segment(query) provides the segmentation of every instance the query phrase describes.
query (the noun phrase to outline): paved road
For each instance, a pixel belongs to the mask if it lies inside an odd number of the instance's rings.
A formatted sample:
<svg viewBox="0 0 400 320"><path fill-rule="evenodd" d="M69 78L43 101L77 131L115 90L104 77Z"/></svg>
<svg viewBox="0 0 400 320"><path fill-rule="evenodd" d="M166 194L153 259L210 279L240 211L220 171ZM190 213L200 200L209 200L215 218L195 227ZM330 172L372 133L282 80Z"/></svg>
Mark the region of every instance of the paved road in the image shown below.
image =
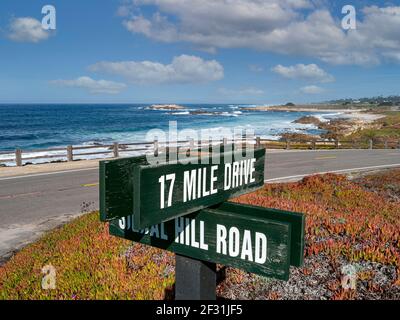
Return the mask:
<svg viewBox="0 0 400 320"><path fill-rule="evenodd" d="M98 168L80 170L60 173L42 174L21 177L5 178L0 178L0 258L10 251L18 248L32 240L42 232L63 222L68 220L84 211L91 211L98 208ZM267 153L266 170L265 178L267 182L286 180L296 180L305 175L322 172L327 172L375 169L390 166L400 166L400 150L340 150L338 151L283 151Z"/></svg>

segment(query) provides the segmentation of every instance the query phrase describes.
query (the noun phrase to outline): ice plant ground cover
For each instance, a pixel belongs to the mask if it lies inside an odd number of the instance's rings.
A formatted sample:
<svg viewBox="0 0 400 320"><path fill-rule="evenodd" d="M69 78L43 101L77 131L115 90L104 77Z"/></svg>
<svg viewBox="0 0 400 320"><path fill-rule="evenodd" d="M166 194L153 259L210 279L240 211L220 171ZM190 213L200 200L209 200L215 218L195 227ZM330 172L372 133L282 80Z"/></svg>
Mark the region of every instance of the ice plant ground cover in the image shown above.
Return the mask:
<svg viewBox="0 0 400 320"><path fill-rule="evenodd" d="M306 213L307 218L306 231L306 256L304 268L292 269L289 283L284 283L252 276L254 290L243 290L243 283L248 281L248 277L238 272L239 278L238 284L240 288L233 292L229 285L224 286L221 293L227 297L232 296L243 298L337 299L400 299L400 169L367 176L350 181L344 176L330 174L305 178L298 183L267 185L261 191L241 197L234 201L244 203ZM344 276L343 267L353 267L357 273L355 290L343 290L342 281Z"/></svg>
<svg viewBox="0 0 400 320"><path fill-rule="evenodd" d="M350 180L344 176L332 174L308 177L297 183L267 185L259 191L233 200L242 203L307 213L305 265L301 268L292 268L289 282L267 279L235 269L218 267L221 271L217 293L220 298L235 299L400 299L400 170L393 170ZM83 216L45 235L38 241L24 248L0 268L0 299L173 299L174 267L174 257L171 253L109 236L107 225L99 222L98 213L92 213ZM47 265L54 266L56 273L55 290L43 290L41 284L43 276L42 268ZM350 266L356 271L356 289L345 290L342 285L343 269Z"/></svg>

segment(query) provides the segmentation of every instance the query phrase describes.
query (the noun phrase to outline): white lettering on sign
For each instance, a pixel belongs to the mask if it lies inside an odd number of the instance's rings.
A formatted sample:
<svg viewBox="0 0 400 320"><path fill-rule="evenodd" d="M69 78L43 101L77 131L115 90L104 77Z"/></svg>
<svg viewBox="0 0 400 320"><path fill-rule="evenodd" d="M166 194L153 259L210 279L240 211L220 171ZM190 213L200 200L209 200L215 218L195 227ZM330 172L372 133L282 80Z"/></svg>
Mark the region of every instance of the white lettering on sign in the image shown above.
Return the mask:
<svg viewBox="0 0 400 320"><path fill-rule="evenodd" d="M236 257L239 255L240 251L240 233L238 228L234 227L231 227L229 231L229 237L230 241L228 243L228 248L229 248L228 252L231 257Z"/></svg>
<svg viewBox="0 0 400 320"><path fill-rule="evenodd" d="M184 242L184 218L176 218L175 221L175 242L183 244Z"/></svg>
<svg viewBox="0 0 400 320"><path fill-rule="evenodd" d="M217 232L216 239L216 252L222 254L226 255L227 253L227 245L226 243L227 231L225 227L219 224L217 224L216 229L216 234Z"/></svg>
<svg viewBox="0 0 400 320"><path fill-rule="evenodd" d="M199 243L200 242L196 241L196 229L195 220L191 220L191 227L190 231L191 239L191 246L197 248L199 248Z"/></svg>
<svg viewBox="0 0 400 320"><path fill-rule="evenodd" d="M254 178L256 158L244 160L237 162L229 163L225 164L224 177L224 189L225 191L255 182L255 176Z"/></svg>
<svg viewBox="0 0 400 320"><path fill-rule="evenodd" d="M208 244L205 243L205 232L204 221L200 221L200 249L204 250L208 250Z"/></svg>
<svg viewBox="0 0 400 320"><path fill-rule="evenodd" d="M231 227L228 231L224 225L217 224L216 229L216 252L220 254L227 255L234 258L240 256L241 259L246 261L255 262L259 264L264 264L267 259L267 238L265 234L257 232L254 235L254 241L250 230L243 230L243 234L241 238L241 231L236 227Z"/></svg>
<svg viewBox="0 0 400 320"><path fill-rule="evenodd" d="M185 244L189 246L191 245L190 238L191 240L190 235L190 219L186 218L185 221L185 230L184 228L185 236Z"/></svg>
<svg viewBox="0 0 400 320"><path fill-rule="evenodd" d="M218 171L219 165L185 171L183 174L183 201L184 203L217 194L218 192L217 184L218 180ZM256 158L249 159L225 164L224 171L224 182L223 186L224 192L256 181L254 177ZM165 197L164 199L165 179L163 175L159 181L161 185L161 209L165 208ZM173 190L173 181L170 187L170 197ZM169 201L167 206L170 206Z"/></svg>
<svg viewBox="0 0 400 320"><path fill-rule="evenodd" d="M234 258L239 258L245 261L254 262L258 264L265 264L267 260L268 245L266 234L243 229L241 230L237 227L233 226L229 228L221 224L216 224L216 228L215 249L216 253ZM179 217L174 220L175 231L174 238L174 242L178 244L206 251L209 251L209 246L206 242L205 235L206 237L205 222L201 220L191 219L183 217ZM133 230L131 226L131 217L119 219L119 227L123 230L131 229L133 231L148 235L153 238L168 241L168 237L165 231L165 227L164 223L152 226L152 227L137 231Z"/></svg>
<svg viewBox="0 0 400 320"><path fill-rule="evenodd" d="M160 208L163 209L165 208L165 187L166 181L171 181L168 194L167 207L171 207L172 205L172 198L174 187L175 180L176 176L175 174L169 174L165 176L161 176L159 179L160 187Z"/></svg>
<svg viewBox="0 0 400 320"><path fill-rule="evenodd" d="M132 217L130 216L128 217L119 219L118 224L121 230L131 230L135 232L138 232L142 234L148 234L152 237L168 241L168 237L165 231L165 227L164 223L157 225L152 226L150 229L148 228L141 230L134 230L133 228L133 224L131 223Z"/></svg>
<svg viewBox="0 0 400 320"><path fill-rule="evenodd" d="M205 243L205 226L204 221L198 221L194 219L190 219L181 217L175 219L175 243L176 243L197 248L208 251L208 244ZM196 231L199 226L199 238L196 237L197 233Z"/></svg>
<svg viewBox="0 0 400 320"><path fill-rule="evenodd" d="M215 188L215 183L216 183L218 179L216 175L216 170L218 170L218 166L212 166L211 171L211 184L210 188L211 190L211 194L216 194L218 193L218 189Z"/></svg>
<svg viewBox="0 0 400 320"><path fill-rule="evenodd" d="M250 167L250 183L254 183L256 181L255 178L254 174L255 172L255 167L256 159L254 158L249 162L251 162Z"/></svg>
<svg viewBox="0 0 400 320"><path fill-rule="evenodd" d="M241 259L244 260L253 261L252 245L251 240L251 234L249 230L245 230L244 232L243 239L243 243L241 255Z"/></svg>
<svg viewBox="0 0 400 320"><path fill-rule="evenodd" d="M197 170L195 169L191 171L185 171L184 174L184 187L183 202L191 201L196 199L196 174Z"/></svg>
<svg viewBox="0 0 400 320"><path fill-rule="evenodd" d="M267 258L267 239L266 235L262 233L256 232L255 237L255 262L259 264L263 264L266 262Z"/></svg>
<svg viewBox="0 0 400 320"><path fill-rule="evenodd" d="M202 168L184 172L183 191L183 201L184 203L218 193L218 189L215 188L215 184L219 178L216 176L216 172L218 169L218 165L210 167L210 173L208 173L208 168L206 167Z"/></svg>

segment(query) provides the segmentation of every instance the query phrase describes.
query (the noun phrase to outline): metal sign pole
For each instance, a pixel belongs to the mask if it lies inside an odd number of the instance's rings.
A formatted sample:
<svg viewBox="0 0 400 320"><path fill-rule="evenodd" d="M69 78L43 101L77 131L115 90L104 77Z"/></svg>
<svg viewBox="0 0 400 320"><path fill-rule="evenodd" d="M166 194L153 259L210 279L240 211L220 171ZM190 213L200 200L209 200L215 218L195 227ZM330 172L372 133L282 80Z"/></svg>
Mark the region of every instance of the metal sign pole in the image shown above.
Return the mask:
<svg viewBox="0 0 400 320"><path fill-rule="evenodd" d="M176 254L175 280L175 300L216 300L216 264L186 257Z"/></svg>

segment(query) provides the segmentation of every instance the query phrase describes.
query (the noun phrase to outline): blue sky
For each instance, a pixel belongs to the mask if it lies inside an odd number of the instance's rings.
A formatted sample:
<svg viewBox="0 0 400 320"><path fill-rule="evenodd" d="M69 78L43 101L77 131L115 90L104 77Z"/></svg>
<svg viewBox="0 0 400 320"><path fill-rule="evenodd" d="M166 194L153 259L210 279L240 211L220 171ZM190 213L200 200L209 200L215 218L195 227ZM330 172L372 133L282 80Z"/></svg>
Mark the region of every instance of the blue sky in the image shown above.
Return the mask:
<svg viewBox="0 0 400 320"><path fill-rule="evenodd" d="M400 1L367 1L279 0L236 0L229 3L224 0L116 0L102 1L52 0L48 1L2 0L0 4L0 103L232 103L269 104L293 101L297 103L321 101L339 98L400 94ZM347 4L354 5L357 13L357 29L346 31L341 27L342 7ZM56 8L56 31L41 30L38 26L42 19L42 7L49 4Z"/></svg>

